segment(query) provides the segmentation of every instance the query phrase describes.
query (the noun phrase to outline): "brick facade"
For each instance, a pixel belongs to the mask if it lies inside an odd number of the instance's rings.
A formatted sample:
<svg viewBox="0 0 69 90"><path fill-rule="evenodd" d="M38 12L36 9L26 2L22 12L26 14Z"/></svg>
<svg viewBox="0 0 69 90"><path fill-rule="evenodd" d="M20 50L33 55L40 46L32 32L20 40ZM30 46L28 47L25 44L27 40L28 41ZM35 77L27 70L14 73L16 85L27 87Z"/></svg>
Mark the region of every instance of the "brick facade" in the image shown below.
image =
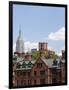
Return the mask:
<svg viewBox="0 0 69 90"><path fill-rule="evenodd" d="M39 42L39 51L44 51L48 50L48 43L43 42Z"/></svg>
<svg viewBox="0 0 69 90"><path fill-rule="evenodd" d="M35 63L32 68L33 69L27 70L16 70L14 67L15 70L14 71L13 82L14 86L22 86L37 85L43 85L56 83L60 84L65 82L65 69L64 71L65 67L64 64L61 63L61 68L56 69L58 68L51 68L53 67L49 68L48 65L45 64L41 58L39 58Z"/></svg>

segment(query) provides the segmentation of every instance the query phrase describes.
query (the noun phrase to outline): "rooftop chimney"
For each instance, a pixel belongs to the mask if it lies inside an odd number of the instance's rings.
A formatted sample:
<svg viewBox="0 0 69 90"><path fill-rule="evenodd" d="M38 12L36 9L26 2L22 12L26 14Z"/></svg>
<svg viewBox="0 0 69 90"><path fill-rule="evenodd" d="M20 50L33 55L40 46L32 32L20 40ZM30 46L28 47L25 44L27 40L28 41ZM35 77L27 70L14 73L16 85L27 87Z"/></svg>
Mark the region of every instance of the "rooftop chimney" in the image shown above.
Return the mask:
<svg viewBox="0 0 69 90"><path fill-rule="evenodd" d="M32 59L32 55L28 53L25 55L25 60L27 60L31 61Z"/></svg>
<svg viewBox="0 0 69 90"><path fill-rule="evenodd" d="M48 50L48 43L46 42L39 42L39 51L43 51Z"/></svg>
<svg viewBox="0 0 69 90"><path fill-rule="evenodd" d="M62 50L62 59L65 59L65 52L66 51Z"/></svg>

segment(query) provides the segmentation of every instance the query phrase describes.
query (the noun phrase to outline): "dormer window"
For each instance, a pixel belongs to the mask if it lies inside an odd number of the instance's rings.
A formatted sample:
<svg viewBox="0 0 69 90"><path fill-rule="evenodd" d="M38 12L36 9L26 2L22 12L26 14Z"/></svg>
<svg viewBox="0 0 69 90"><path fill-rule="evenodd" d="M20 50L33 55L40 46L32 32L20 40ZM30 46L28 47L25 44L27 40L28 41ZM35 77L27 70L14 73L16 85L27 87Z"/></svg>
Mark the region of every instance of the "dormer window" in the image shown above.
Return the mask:
<svg viewBox="0 0 69 90"><path fill-rule="evenodd" d="M22 68L25 68L26 67L26 63L24 62L23 61Z"/></svg>
<svg viewBox="0 0 69 90"><path fill-rule="evenodd" d="M40 74L41 76L45 75L45 70L41 71L40 70Z"/></svg>
<svg viewBox="0 0 69 90"><path fill-rule="evenodd" d="M53 62L53 65L57 65L57 61L55 59Z"/></svg>
<svg viewBox="0 0 69 90"><path fill-rule="evenodd" d="M31 67L32 65L32 63L30 61L28 64L28 67Z"/></svg>
<svg viewBox="0 0 69 90"><path fill-rule="evenodd" d="M20 63L17 63L17 66L15 67L20 68L21 64L20 66Z"/></svg>
<svg viewBox="0 0 69 90"><path fill-rule="evenodd" d="M16 62L17 58L16 56L12 58L14 59L12 60L15 60Z"/></svg>

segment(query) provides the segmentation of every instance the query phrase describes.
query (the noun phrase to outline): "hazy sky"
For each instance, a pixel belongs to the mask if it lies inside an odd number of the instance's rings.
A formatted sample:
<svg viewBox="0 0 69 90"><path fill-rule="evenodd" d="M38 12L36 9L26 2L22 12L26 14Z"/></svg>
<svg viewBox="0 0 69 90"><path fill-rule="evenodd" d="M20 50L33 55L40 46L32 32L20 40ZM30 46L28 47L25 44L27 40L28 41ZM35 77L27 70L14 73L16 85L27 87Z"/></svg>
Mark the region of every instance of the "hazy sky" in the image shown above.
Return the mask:
<svg viewBox="0 0 69 90"><path fill-rule="evenodd" d="M37 47L37 43L43 41L41 42L45 41L43 42L48 42L49 47L54 49L55 51L59 53L64 47L65 41L64 43L65 37L65 9L61 7L51 7L43 6L45 7L39 6L34 6L18 5L13 5L13 47L16 42L19 32L19 28L21 28L23 40L24 40L26 47L24 48Z"/></svg>

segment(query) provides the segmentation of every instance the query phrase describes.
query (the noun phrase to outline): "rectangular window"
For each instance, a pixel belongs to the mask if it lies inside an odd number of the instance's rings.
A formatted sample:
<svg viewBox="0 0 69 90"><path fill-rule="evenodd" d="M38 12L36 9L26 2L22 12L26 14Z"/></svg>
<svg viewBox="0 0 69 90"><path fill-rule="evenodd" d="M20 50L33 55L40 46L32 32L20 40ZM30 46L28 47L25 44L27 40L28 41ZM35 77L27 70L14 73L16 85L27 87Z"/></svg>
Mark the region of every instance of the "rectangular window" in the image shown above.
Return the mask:
<svg viewBox="0 0 69 90"><path fill-rule="evenodd" d="M31 80L28 80L28 85L31 85Z"/></svg>
<svg viewBox="0 0 69 90"><path fill-rule="evenodd" d="M36 80L34 80L34 85L36 85Z"/></svg>
<svg viewBox="0 0 69 90"><path fill-rule="evenodd" d="M19 80L17 80L17 86L19 86Z"/></svg>
<svg viewBox="0 0 69 90"><path fill-rule="evenodd" d="M20 71L20 75L23 75L23 73L24 72Z"/></svg>
<svg viewBox="0 0 69 90"><path fill-rule="evenodd" d="M57 69L53 69L52 72L52 83L57 83L57 76L58 72L57 74Z"/></svg>
<svg viewBox="0 0 69 90"><path fill-rule="evenodd" d="M23 84L26 85L26 80L25 81L24 79Z"/></svg>
<svg viewBox="0 0 69 90"><path fill-rule="evenodd" d="M20 72L18 71L16 72L17 76L20 76Z"/></svg>
<svg viewBox="0 0 69 90"><path fill-rule="evenodd" d="M28 72L28 78L30 76L30 72Z"/></svg>
<svg viewBox="0 0 69 90"><path fill-rule="evenodd" d="M43 50L43 45L41 43L41 50Z"/></svg>
<svg viewBox="0 0 69 90"><path fill-rule="evenodd" d="M52 79L52 83L55 83L53 84L57 83L57 79L55 77Z"/></svg>
<svg viewBox="0 0 69 90"><path fill-rule="evenodd" d="M22 72L22 75L25 76L26 76L26 72Z"/></svg>
<svg viewBox="0 0 69 90"><path fill-rule="evenodd" d="M23 80L21 80L21 85L23 85Z"/></svg>
<svg viewBox="0 0 69 90"><path fill-rule="evenodd" d="M42 68L42 63L37 63L37 68Z"/></svg>
<svg viewBox="0 0 69 90"><path fill-rule="evenodd" d="M45 84L45 79L40 79L40 84Z"/></svg>
<svg viewBox="0 0 69 90"><path fill-rule="evenodd" d="M44 71L40 71L40 75L42 76L45 75L45 71L43 70Z"/></svg>
<svg viewBox="0 0 69 90"><path fill-rule="evenodd" d="M34 73L35 77L37 74L37 72L35 70Z"/></svg>

